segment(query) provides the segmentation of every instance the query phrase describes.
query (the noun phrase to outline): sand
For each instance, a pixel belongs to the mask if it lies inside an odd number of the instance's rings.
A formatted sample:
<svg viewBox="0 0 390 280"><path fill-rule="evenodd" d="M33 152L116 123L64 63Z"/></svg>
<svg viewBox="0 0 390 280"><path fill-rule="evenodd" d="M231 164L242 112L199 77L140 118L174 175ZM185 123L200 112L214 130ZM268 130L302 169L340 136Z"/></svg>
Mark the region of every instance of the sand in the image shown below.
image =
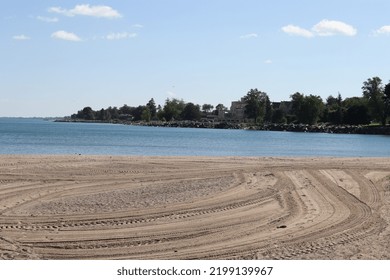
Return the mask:
<svg viewBox="0 0 390 280"><path fill-rule="evenodd" d="M4 156L0 157L0 259L257 259L390 259L390 158L316 158L160 157L60 156Z"/></svg>

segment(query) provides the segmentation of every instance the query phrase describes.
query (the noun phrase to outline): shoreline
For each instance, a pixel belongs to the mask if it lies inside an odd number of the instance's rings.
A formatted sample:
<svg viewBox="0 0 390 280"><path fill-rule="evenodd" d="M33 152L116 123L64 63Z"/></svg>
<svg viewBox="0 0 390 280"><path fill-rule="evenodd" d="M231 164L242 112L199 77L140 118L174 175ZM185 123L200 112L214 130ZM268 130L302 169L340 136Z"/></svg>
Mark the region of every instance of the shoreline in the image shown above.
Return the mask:
<svg viewBox="0 0 390 280"><path fill-rule="evenodd" d="M110 121L82 120L66 119L56 119L55 122L95 123L104 123L128 125L156 127L169 127L192 128L221 129L239 129L263 131L294 132L323 133L348 134L382 135L390 135L390 126L379 126L357 125L331 125L321 124L317 125L297 124L269 124L259 125L247 123L243 123L219 121L176 121L164 122L160 121L142 122L120 121L121 120Z"/></svg>

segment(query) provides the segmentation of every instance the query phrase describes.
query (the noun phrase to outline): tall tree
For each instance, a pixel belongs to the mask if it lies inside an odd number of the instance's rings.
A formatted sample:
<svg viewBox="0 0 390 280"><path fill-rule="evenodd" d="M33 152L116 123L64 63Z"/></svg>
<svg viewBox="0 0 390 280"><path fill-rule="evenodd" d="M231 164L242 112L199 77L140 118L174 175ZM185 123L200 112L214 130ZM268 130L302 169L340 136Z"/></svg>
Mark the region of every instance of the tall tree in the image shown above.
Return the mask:
<svg viewBox="0 0 390 280"><path fill-rule="evenodd" d="M368 110L367 100L365 98L361 97L362 98L357 97L354 97L350 98L346 98L343 102L343 107L345 108L344 123L351 125L367 124L370 122L370 118Z"/></svg>
<svg viewBox="0 0 390 280"><path fill-rule="evenodd" d="M117 107L111 107L111 106L107 108L107 110L109 113L112 119L119 119L119 111Z"/></svg>
<svg viewBox="0 0 390 280"><path fill-rule="evenodd" d="M370 115L373 120L381 122L384 126L386 120L384 112L384 107L383 96L384 98L382 80L378 77L373 77L364 82L362 87L363 93L363 97L368 100L368 107Z"/></svg>
<svg viewBox="0 0 390 280"><path fill-rule="evenodd" d="M322 100L320 96L310 95L304 97L304 100L302 105L300 118L302 123L309 124L311 125L316 124L321 115L322 114L324 105Z"/></svg>
<svg viewBox="0 0 390 280"><path fill-rule="evenodd" d="M150 116L151 118L155 118L157 113L157 108L155 102L153 98L151 98L146 105L148 108L150 112Z"/></svg>
<svg viewBox="0 0 390 280"><path fill-rule="evenodd" d="M219 104L215 107L217 111L218 110L227 110L227 109L224 105L220 103L221 104Z"/></svg>
<svg viewBox="0 0 390 280"><path fill-rule="evenodd" d="M109 121L111 120L111 116L109 111L102 108L100 111L96 112L96 118L99 120L105 121Z"/></svg>
<svg viewBox="0 0 390 280"><path fill-rule="evenodd" d="M150 122L152 115L149 107L147 106L145 106L141 114L141 118L143 121Z"/></svg>
<svg viewBox="0 0 390 280"><path fill-rule="evenodd" d="M132 108L126 104L123 105L123 106L119 108L119 113L122 114L126 115L130 115L131 113Z"/></svg>
<svg viewBox="0 0 390 280"><path fill-rule="evenodd" d="M390 81L389 83L385 85L384 92L384 104L385 120L386 120L389 115L390 117Z"/></svg>
<svg viewBox="0 0 390 280"><path fill-rule="evenodd" d="M292 108L291 108L293 115L294 113L297 117L298 116L302 106L304 98L304 95L298 92L296 92L290 96L292 105Z"/></svg>
<svg viewBox="0 0 390 280"><path fill-rule="evenodd" d="M293 119L294 121L294 117L297 122L303 122L300 120L302 105L303 107L304 95L298 92L296 92L290 96L291 100L291 112L293 116L292 120Z"/></svg>
<svg viewBox="0 0 390 280"><path fill-rule="evenodd" d="M268 97L266 93L259 91L256 87L255 89L251 89L243 99L246 103L245 109L245 113L247 117L253 119L257 122L263 122L266 111L266 102Z"/></svg>
<svg viewBox="0 0 390 280"><path fill-rule="evenodd" d="M131 113L133 117L134 122L135 121L139 121L144 119L143 118L144 110L148 107L146 106L139 105L138 107L134 108L133 108Z"/></svg>
<svg viewBox="0 0 390 280"><path fill-rule="evenodd" d="M85 107L85 109L84 107L82 111L83 117L83 119L88 120L94 120L95 118L95 113L92 109L91 107Z"/></svg>
<svg viewBox="0 0 390 280"><path fill-rule="evenodd" d="M183 110L181 114L182 119L187 120L199 120L201 117L200 106L192 103L187 103Z"/></svg>
<svg viewBox="0 0 390 280"><path fill-rule="evenodd" d="M339 92L337 97L333 97L331 94L326 100L326 102L323 119L325 122L329 122L335 124L341 124L343 123L343 119L344 109L342 105L342 98L340 93Z"/></svg>
<svg viewBox="0 0 390 280"><path fill-rule="evenodd" d="M265 108L264 121L267 122L272 122L273 110L272 105L268 96L269 95L266 95L265 99L264 110Z"/></svg>
<svg viewBox="0 0 390 280"><path fill-rule="evenodd" d="M185 104L183 100L179 100L175 98L171 99L167 98L165 104L163 108L164 113L163 115L165 119L165 120L169 121L175 119L175 120L180 119L181 114L185 106Z"/></svg>
<svg viewBox="0 0 390 280"><path fill-rule="evenodd" d="M206 113L209 113L213 110L214 106L210 104L206 104L202 105L202 111Z"/></svg>
<svg viewBox="0 0 390 280"><path fill-rule="evenodd" d="M307 124L311 125L317 123L317 122L323 111L324 107L323 101L322 101L321 97L313 95L306 96L298 92L292 95L291 94L292 104L292 111L295 115L299 123Z"/></svg>
<svg viewBox="0 0 390 280"><path fill-rule="evenodd" d="M273 109L272 119L272 123L286 123L286 115L283 109L279 108L274 110Z"/></svg>

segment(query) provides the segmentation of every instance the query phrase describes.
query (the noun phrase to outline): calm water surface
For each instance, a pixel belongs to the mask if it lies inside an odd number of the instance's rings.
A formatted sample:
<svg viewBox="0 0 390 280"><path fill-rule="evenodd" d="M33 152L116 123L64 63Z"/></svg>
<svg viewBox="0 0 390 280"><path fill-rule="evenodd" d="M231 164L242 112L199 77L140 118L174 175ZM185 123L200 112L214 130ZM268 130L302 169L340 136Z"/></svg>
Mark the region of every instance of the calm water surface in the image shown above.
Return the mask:
<svg viewBox="0 0 390 280"><path fill-rule="evenodd" d="M315 156L358 157L390 157L390 136L311 133L277 132L236 130L202 129L180 128L162 128L106 124L82 123L58 123L36 119L22 119L0 118L0 154L79 154L102 155L147 155L170 156Z"/></svg>

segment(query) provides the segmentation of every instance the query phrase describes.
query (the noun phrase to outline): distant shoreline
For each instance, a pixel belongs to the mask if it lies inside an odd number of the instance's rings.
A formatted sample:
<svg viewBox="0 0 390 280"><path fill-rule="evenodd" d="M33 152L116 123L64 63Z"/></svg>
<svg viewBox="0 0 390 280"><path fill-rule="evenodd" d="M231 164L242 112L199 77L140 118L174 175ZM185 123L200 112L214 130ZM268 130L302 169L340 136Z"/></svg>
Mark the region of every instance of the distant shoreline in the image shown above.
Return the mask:
<svg viewBox="0 0 390 280"><path fill-rule="evenodd" d="M247 123L240 123L221 121L216 122L212 121L170 121L165 122L161 121L141 122L122 121L118 120L114 121L85 120L81 119L72 119L64 118L62 119L55 119L54 122L95 123L104 123L155 127L170 127L193 128L224 129L243 129L247 130L270 131L302 132L321 133L352 134L383 135L390 135L390 126L377 126L355 125L332 125L320 124L316 125L298 124L269 124L259 125Z"/></svg>

